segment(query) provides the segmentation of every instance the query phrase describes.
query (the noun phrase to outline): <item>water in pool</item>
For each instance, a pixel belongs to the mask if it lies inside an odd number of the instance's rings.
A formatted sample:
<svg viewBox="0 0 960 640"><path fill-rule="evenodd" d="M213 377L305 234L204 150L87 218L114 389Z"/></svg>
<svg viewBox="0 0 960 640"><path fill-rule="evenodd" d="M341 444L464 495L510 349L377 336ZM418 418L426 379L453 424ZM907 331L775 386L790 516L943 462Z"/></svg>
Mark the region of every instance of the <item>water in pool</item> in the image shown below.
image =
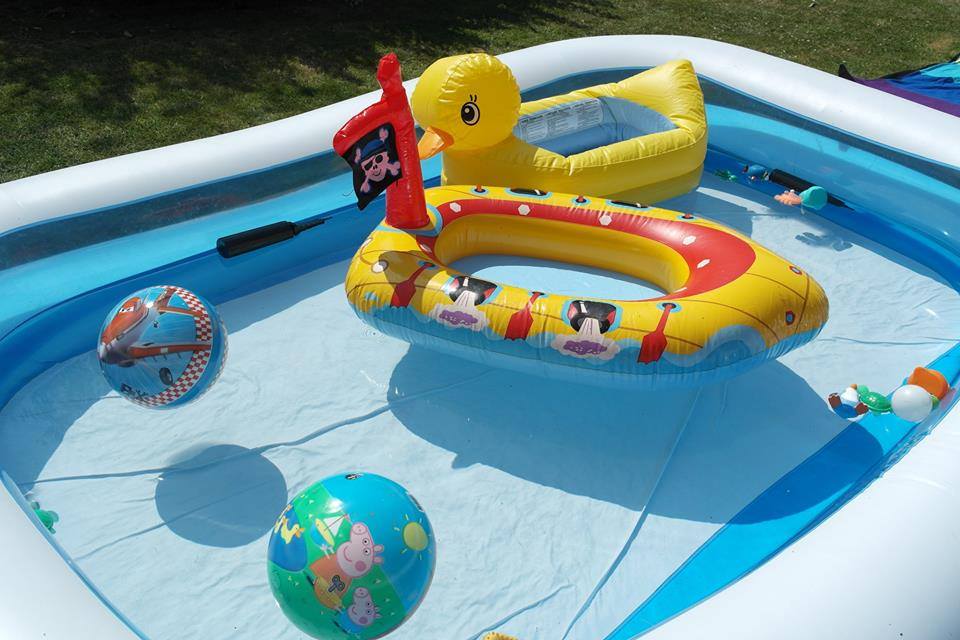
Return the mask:
<svg viewBox="0 0 960 640"><path fill-rule="evenodd" d="M826 407L824 396L855 381L889 391L916 365L927 363L957 340L960 306L956 293L925 269L879 245L743 187L706 176L700 190L663 204L724 222L809 270L831 298L831 319L815 342L740 377L700 389L638 393L543 380L435 354L378 334L359 321L346 304L342 284L347 263L339 262L219 307L230 334L230 355L221 380L202 400L173 412L153 412L135 407L110 390L101 376L93 350L53 367L22 389L0 414L0 464L26 492L60 514L56 538L109 599L151 638L301 638L272 600L265 571L267 534L288 497L326 475L354 470L380 473L408 487L429 514L439 544L435 582L418 612L391 638L471 638L494 629L526 638L594 639L608 634L735 513L847 426ZM648 284L623 277L508 258L462 260L461 265L491 279L511 279L529 287L637 298L655 294Z"/></svg>

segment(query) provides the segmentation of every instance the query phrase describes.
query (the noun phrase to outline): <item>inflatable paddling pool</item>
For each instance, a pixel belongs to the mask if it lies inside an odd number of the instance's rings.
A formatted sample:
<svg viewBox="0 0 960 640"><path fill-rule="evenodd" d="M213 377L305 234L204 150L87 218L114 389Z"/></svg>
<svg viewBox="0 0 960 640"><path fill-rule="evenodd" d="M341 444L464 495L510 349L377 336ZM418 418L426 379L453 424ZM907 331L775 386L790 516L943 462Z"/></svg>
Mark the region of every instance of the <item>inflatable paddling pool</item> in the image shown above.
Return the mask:
<svg viewBox="0 0 960 640"><path fill-rule="evenodd" d="M527 103L621 81L673 60L690 59L703 92L710 140L697 189L643 209L618 207L586 192L584 209L681 222L701 229L716 225L800 268L830 299L830 319L809 343L741 374L705 384L648 389L547 378L427 350L360 322L343 292L357 248L372 234L386 240L384 197L357 209L353 176L329 143L344 122L380 99L379 91L277 123L0 184L0 560L9 579L0 582L0 636L106 640L138 638L303 638L277 605L264 568L278 513L321 478L351 470L389 477L417 498L388 515L378 556L426 563L422 535L391 546L424 512L437 542L436 572L419 609L388 638L482 638L492 631L521 639L597 640L717 638L945 638L959 629L960 561L953 552L960 530L957 387L960 358L956 329L960 321L960 123L952 117L816 70L723 43L672 36L625 36L560 42L502 55ZM111 388L99 369L96 341L108 312L135 292L156 285L180 286L214 305L229 335L229 355L219 379L198 401L163 412L137 407ZM537 293L532 312L565 298L586 301L648 300L671 294L631 275L571 260L483 253L459 257L434 245L437 269L417 276L443 303L441 270ZM915 423L890 412L897 390L938 388ZM469 184L458 199L542 204L544 197ZM440 211L451 192L441 185L441 159L421 164L427 196ZM636 363L640 350L620 350L630 365L656 367L677 350L673 325L690 307L666 317L664 353L651 364ZM322 553L309 521L295 522L288 516L278 535L310 541L310 554ZM430 319L422 325L487 343L523 346ZM371 612L355 601L342 603L348 620L390 615L391 605ZM515 214L493 214L532 228L541 222ZM460 281L464 304L477 301L472 282ZM798 207L773 198L793 188ZM547 347L562 363L587 363ZM468 227L472 216L450 223L446 232ZM500 302L504 287L476 307Z"/></svg>

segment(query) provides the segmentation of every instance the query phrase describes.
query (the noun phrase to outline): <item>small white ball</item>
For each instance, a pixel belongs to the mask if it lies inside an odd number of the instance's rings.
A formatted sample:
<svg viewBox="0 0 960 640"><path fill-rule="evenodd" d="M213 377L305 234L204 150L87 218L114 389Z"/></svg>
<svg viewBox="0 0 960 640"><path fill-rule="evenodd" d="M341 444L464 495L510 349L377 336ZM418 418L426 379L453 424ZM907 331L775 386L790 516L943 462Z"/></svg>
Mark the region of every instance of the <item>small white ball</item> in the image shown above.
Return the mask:
<svg viewBox="0 0 960 640"><path fill-rule="evenodd" d="M933 408L933 399L929 392L919 386L909 384L900 387L893 394L891 398L892 412L901 419L912 422L919 422L925 419L931 412Z"/></svg>

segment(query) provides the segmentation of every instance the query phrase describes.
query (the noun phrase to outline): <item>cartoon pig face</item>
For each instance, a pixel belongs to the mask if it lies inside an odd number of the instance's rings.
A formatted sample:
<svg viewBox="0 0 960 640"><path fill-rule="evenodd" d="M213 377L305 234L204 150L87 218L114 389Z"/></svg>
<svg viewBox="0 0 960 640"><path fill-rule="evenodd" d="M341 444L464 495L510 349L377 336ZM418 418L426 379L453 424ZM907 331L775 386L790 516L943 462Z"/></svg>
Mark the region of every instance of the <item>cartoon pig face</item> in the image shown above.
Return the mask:
<svg viewBox="0 0 960 640"><path fill-rule="evenodd" d="M381 616L371 597L369 590L360 586L354 592L354 597L353 604L348 608L347 613L352 622L361 627L367 627L373 624L373 622Z"/></svg>
<svg viewBox="0 0 960 640"><path fill-rule="evenodd" d="M383 545L374 544L369 528L363 523L358 522L351 527L349 540L341 544L337 549L336 554L338 565L344 573L352 578L356 578L364 575L369 572L373 565L383 563L383 558L375 554L383 552Z"/></svg>

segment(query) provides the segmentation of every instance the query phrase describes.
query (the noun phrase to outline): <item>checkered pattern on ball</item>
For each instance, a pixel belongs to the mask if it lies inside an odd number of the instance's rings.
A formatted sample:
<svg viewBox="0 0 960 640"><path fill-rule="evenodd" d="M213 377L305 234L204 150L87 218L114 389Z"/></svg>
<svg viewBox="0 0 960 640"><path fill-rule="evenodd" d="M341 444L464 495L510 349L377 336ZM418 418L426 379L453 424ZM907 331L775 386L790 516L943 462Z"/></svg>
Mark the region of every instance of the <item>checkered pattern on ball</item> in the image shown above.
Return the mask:
<svg viewBox="0 0 960 640"><path fill-rule="evenodd" d="M162 406L175 401L191 390L203 374L210 359L211 351L207 350L193 352L191 358L183 372L172 385L162 392L151 396L129 398L134 402L140 405L149 407ZM188 290L178 287L173 287L174 293L184 301L190 309L197 313L193 317L197 341L211 341L213 336L212 326L210 316L202 302Z"/></svg>
<svg viewBox="0 0 960 640"><path fill-rule="evenodd" d="M188 308L199 314L194 316L195 321L196 339L199 341L211 341L213 333L209 314L201 301L190 291L176 286L173 291L187 304Z"/></svg>

